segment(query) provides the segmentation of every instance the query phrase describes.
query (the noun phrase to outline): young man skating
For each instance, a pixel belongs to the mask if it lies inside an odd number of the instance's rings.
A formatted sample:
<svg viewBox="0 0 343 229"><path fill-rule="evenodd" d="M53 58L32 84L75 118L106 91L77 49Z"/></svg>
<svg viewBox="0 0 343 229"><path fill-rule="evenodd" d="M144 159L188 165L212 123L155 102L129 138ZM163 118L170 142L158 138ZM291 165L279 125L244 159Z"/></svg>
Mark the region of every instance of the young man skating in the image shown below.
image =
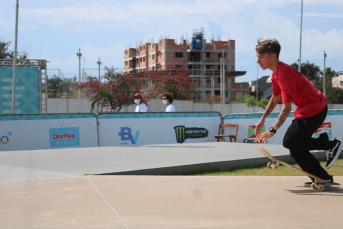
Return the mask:
<svg viewBox="0 0 343 229"><path fill-rule="evenodd" d="M333 177L328 174L321 166L319 162L310 152L310 150L327 150L327 161L326 168L330 168L336 161L342 149L342 142L336 139L330 141L328 136L325 132L317 138L312 138L313 133L321 126L325 119L328 111L327 104L327 97L314 87L314 85L303 75L290 66L280 61L279 56L281 49L279 42L275 39L263 40L259 39L256 48L257 62L263 70L269 69L273 72L271 77L273 89L273 94L261 119L256 125L256 141L266 143L269 138L273 137L284 122L291 111L291 102L293 102L297 107L293 115L294 117L283 139L283 146L290 150L290 154L303 170L316 176L328 182L333 182ZM267 132L259 133L268 115L272 112L279 101L282 96L283 106L277 120L271 128Z"/></svg>

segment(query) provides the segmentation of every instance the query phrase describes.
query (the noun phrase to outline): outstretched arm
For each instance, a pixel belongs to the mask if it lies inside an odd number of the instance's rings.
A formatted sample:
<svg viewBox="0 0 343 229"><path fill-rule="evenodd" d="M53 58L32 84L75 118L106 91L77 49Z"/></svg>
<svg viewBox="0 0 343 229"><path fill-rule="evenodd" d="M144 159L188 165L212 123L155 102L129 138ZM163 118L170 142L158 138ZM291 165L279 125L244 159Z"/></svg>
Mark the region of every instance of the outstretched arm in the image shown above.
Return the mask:
<svg viewBox="0 0 343 229"><path fill-rule="evenodd" d="M272 111L274 110L280 99L280 96L272 96L271 99L270 99L265 111L261 118L261 119L265 120ZM264 125L264 122L260 121L256 124L255 131L256 135L258 135L259 134L261 129Z"/></svg>
<svg viewBox="0 0 343 229"><path fill-rule="evenodd" d="M283 124L291 111L291 102L284 104L277 120L274 124L273 126L275 130L278 130ZM269 131L256 135L256 142L261 142L265 143L269 140L268 139L274 136L274 133Z"/></svg>
<svg viewBox="0 0 343 229"><path fill-rule="evenodd" d="M277 120L273 126L276 129L274 130L278 130L283 124L290 113L291 111L291 102L284 104Z"/></svg>

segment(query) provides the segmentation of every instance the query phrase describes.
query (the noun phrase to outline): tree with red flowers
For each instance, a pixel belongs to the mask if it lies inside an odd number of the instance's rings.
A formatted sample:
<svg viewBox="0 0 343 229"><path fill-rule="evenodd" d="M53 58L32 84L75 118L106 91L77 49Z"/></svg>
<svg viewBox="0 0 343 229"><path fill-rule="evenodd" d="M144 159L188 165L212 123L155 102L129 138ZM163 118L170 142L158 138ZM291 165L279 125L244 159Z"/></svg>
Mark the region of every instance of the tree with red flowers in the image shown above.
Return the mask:
<svg viewBox="0 0 343 229"><path fill-rule="evenodd" d="M178 68L174 68L170 70L164 70L152 72L152 73L142 77L153 80L155 86L153 90L148 93L147 98L156 99L160 94L168 93L172 94L175 100L192 100L197 86L196 83L191 81L191 77L189 77L191 71L185 67Z"/></svg>
<svg viewBox="0 0 343 229"><path fill-rule="evenodd" d="M116 72L114 68L107 68L105 67L107 71L104 76L105 82L100 82L97 77L87 76L87 82L76 85L76 88L80 90L82 89L88 98L92 101L91 106L91 113L94 109L96 104L105 107L110 107L113 112L119 112L123 108L130 105L134 104L133 95L140 91L140 79L136 76L129 74L123 74Z"/></svg>
<svg viewBox="0 0 343 229"><path fill-rule="evenodd" d="M184 67L177 69L156 71L146 75L138 75L117 73L113 67L111 68L106 68L107 72L103 78L107 81L103 82L100 82L97 77L87 76L87 82L75 85L78 90L83 90L87 97L92 101L91 106L91 113L94 109L96 104L105 107L110 107L113 112L118 112L126 106L133 105L134 101L133 95L136 93L141 91L141 80L150 79L154 82L154 89L148 93L145 99L143 96L143 102L147 104L149 98L155 99L165 93L169 93L173 95L174 99L179 100L192 100L196 89L196 83L192 82L189 76L190 70Z"/></svg>

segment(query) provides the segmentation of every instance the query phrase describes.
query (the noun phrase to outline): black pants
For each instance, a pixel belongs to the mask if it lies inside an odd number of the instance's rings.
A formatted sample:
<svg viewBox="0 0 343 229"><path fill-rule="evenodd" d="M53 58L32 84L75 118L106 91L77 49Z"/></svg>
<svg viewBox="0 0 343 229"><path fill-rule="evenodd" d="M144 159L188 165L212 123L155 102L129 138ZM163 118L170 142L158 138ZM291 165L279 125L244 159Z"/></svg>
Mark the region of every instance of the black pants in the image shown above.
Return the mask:
<svg viewBox="0 0 343 229"><path fill-rule="evenodd" d="M331 179L331 177L321 166L319 162L309 151L312 150L329 150L329 139L326 133L321 134L319 138L312 138L313 133L319 128L324 121L327 115L328 107L327 109L327 105L321 112L313 116L305 118L300 118L293 120L286 133L283 140L283 146L291 151L289 152L293 158L303 170L323 179Z"/></svg>

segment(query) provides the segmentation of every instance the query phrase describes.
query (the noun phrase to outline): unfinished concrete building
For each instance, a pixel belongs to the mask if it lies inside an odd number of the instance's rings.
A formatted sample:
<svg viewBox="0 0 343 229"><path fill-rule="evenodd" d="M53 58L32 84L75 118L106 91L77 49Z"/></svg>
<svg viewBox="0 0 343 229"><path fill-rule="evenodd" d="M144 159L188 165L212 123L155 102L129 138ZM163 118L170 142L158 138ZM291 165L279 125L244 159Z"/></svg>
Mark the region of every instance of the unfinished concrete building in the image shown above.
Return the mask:
<svg viewBox="0 0 343 229"><path fill-rule="evenodd" d="M236 83L235 78L239 76L245 75L246 71L236 71L235 66L235 40L221 41L216 41L212 39L210 43L205 43L203 29L201 32L195 31L190 42L182 38L180 43L176 43L174 39L163 38L157 43L150 42L140 45L135 48L129 48L124 50L124 73L143 74L158 70L167 70L173 67L185 66L192 71L192 81L196 82L198 86L195 98L197 101L214 100L229 103L235 100L237 93L249 93L249 83ZM154 86L152 82L146 81L142 83L142 91L150 91Z"/></svg>

